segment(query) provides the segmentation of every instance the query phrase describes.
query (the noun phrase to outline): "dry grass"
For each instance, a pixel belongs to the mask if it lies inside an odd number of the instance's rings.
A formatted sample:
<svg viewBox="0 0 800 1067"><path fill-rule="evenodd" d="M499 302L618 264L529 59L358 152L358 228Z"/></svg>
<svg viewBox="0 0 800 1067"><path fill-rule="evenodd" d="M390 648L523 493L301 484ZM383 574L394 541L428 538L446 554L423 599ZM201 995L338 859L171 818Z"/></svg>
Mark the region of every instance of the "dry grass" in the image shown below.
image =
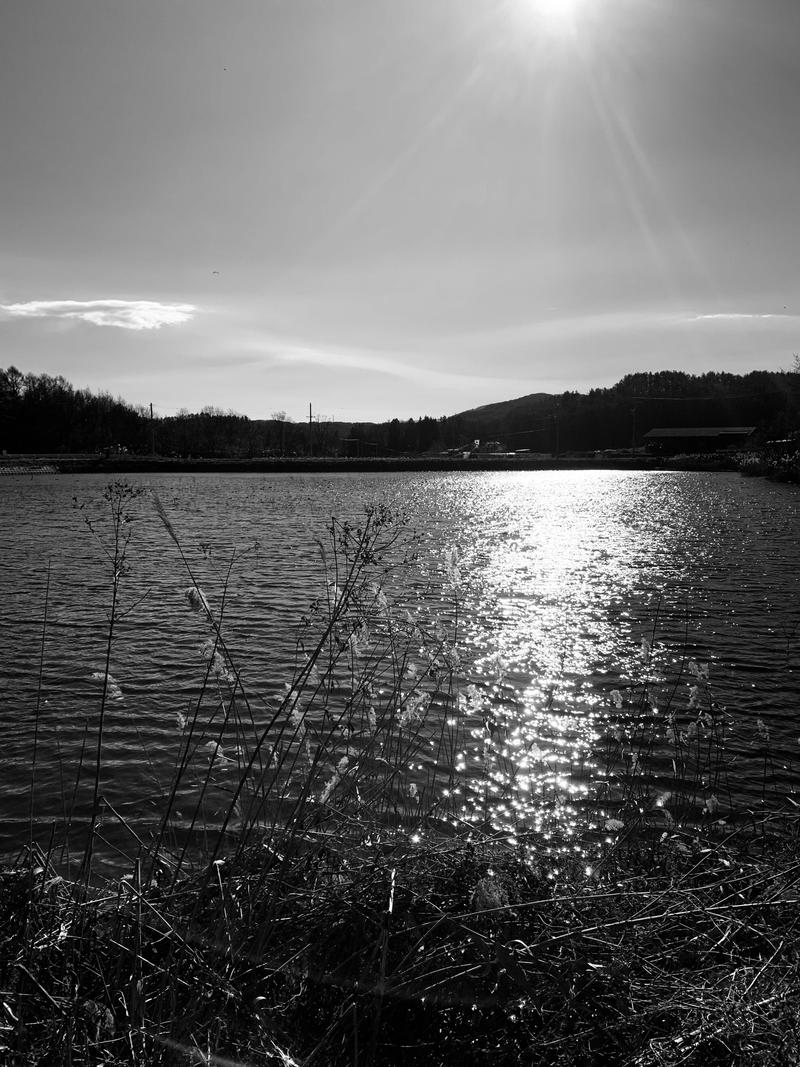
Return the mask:
<svg viewBox="0 0 800 1067"><path fill-rule="evenodd" d="M791 839L729 840L698 836L680 851L661 840L628 848L613 858L601 880L534 867L494 843L457 841L352 850L320 830L291 855L255 846L238 859L193 872L168 889L123 882L115 896L77 904L73 888L43 865L6 872L1 882L4 1036L11 1063L156 1063L459 1064L498 1063L783 1064L797 1062L800 992L797 930L800 865Z"/></svg>

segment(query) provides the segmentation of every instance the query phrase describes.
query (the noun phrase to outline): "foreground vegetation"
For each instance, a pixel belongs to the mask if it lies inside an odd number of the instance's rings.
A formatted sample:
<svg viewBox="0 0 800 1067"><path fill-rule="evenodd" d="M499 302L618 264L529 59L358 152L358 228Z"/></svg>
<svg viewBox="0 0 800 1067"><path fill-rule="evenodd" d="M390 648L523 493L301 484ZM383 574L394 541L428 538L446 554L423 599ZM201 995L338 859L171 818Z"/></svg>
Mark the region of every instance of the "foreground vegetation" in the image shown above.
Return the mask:
<svg viewBox="0 0 800 1067"><path fill-rule="evenodd" d="M254 848L164 886L130 879L94 902L60 878L39 855L2 876L3 1042L11 1063L453 1064L595 1064L790 1064L800 1058L797 852L770 835L747 843L718 834L697 836L617 850L597 880L530 865L486 840L352 851L323 832L306 836L304 849Z"/></svg>
<svg viewBox="0 0 800 1067"><path fill-rule="evenodd" d="M107 669L125 596L127 540L136 493L118 484L107 493L111 533L86 516L107 555L110 578L108 650L97 739L84 768L94 795L89 826L67 825L78 849L75 862L65 868L56 836L46 846L34 839L0 876L0 1047L7 1062L25 1064L427 1064L789 1064L800 1060L800 942L797 935L800 871L795 820L769 792L769 734L762 722L751 731L765 770L762 804L747 821L726 819L733 724L714 698L704 665L686 661L669 705L656 713L648 642L644 642L642 682L609 694L609 730L596 744L606 786L585 829L585 849L558 838L559 794L539 799L555 816L533 824L522 815L502 826L494 817L486 782L512 791L528 754L509 749L514 726L499 684L465 686L459 660L459 561L447 558L443 583L455 606L453 628L404 604L402 575L416 564L417 540L384 509L371 510L360 525L333 522L322 552L328 579L298 630L295 673L266 715L254 713L223 630L224 603L213 609L164 507L156 505L186 567L186 605L206 621L205 682L193 713L179 722L182 745L160 823L143 839L129 826L129 867L113 882L95 875L107 823L117 816L103 804L103 714L117 684ZM669 766L669 791L655 791L646 764L658 751ZM204 823L205 801L213 794L227 797L222 821ZM182 812L188 778L200 783L193 813Z"/></svg>

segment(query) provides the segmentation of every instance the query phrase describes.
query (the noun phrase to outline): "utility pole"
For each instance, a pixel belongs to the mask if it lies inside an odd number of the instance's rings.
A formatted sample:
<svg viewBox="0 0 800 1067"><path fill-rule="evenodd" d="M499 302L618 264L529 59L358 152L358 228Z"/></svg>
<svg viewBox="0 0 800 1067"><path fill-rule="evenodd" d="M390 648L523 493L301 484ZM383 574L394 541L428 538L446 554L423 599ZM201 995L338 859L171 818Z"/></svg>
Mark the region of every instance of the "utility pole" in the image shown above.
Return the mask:
<svg viewBox="0 0 800 1067"><path fill-rule="evenodd" d="M309 424L308 447L309 456L313 455L313 433L312 410L312 405L313 404L309 403Z"/></svg>
<svg viewBox="0 0 800 1067"><path fill-rule="evenodd" d="M151 447L151 455L155 456L155 441L154 428L153 409L153 405L151 401L149 406L150 416L150 425Z"/></svg>

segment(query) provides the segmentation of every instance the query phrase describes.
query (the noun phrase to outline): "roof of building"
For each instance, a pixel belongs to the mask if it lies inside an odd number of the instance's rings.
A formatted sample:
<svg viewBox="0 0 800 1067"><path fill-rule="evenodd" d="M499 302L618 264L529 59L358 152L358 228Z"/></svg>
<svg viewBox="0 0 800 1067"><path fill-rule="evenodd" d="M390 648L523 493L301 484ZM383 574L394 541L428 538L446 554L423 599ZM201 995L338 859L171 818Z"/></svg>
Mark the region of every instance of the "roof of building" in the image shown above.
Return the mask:
<svg viewBox="0 0 800 1067"><path fill-rule="evenodd" d="M711 438L731 435L738 436L748 436L756 430L757 426L724 426L722 427L689 427L685 428L667 427L654 428L643 434L644 438L678 438L689 437L693 438L706 437Z"/></svg>

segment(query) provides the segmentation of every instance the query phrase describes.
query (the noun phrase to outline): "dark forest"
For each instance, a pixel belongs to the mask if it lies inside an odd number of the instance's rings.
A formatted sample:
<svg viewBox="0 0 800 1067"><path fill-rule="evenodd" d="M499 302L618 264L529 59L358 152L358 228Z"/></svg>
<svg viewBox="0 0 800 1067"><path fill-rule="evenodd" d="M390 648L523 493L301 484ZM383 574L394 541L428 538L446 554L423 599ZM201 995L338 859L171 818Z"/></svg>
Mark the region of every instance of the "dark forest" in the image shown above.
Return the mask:
<svg viewBox="0 0 800 1067"><path fill-rule="evenodd" d="M0 369L0 446L5 452L46 454L115 453L209 458L318 455L358 457L419 455L474 448L477 441L495 451L558 454L641 447L644 434L657 427L755 426L754 444L790 435L800 427L800 368L789 371L754 371L741 376L717 371L696 376L678 371L628 374L612 387L559 394L538 393L448 416L396 419L380 423L294 422L278 411L271 418L254 419L208 406L198 413L183 411L168 417L151 417L150 411L106 394L76 388L62 377Z"/></svg>

